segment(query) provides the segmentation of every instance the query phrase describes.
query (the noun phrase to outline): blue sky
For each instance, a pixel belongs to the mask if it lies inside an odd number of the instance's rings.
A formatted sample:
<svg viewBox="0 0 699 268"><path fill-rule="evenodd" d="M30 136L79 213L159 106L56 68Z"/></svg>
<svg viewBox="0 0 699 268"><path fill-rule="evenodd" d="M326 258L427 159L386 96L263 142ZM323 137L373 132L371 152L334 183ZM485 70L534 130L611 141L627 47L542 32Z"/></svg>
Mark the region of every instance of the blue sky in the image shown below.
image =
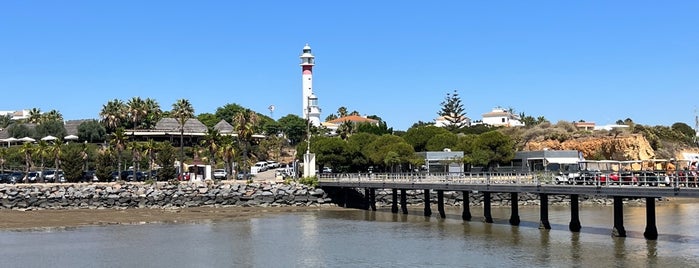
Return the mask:
<svg viewBox="0 0 699 268"><path fill-rule="evenodd" d="M135 96L155 98L166 111L177 99L184 98L191 100L197 114L211 112L228 103L236 103L269 116L268 106L275 105L274 119L291 113L301 115L301 71L298 58L305 43L310 43L317 61L314 70L314 91L323 110L321 120L341 106L369 115L376 114L397 130L405 130L418 121L433 121L446 94L458 89L468 116L476 120L497 105L554 122L585 120L607 125L625 117L646 125L668 125L681 121L693 126L698 101L699 69L699 1L212 1L11 1L0 1L0 110L40 108L44 112L55 108L67 119L97 118L102 105L113 99L127 100Z"/></svg>

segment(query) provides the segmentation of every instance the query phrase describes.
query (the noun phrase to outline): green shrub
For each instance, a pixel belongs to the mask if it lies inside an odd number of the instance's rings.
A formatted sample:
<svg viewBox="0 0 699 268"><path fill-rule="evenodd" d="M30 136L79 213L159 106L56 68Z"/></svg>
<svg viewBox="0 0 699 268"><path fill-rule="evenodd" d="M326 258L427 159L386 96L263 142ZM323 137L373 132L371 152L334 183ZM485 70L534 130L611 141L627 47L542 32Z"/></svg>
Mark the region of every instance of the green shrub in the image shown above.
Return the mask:
<svg viewBox="0 0 699 268"><path fill-rule="evenodd" d="M299 182L300 183L314 188L318 186L318 178L315 176L311 177L305 177L300 179Z"/></svg>

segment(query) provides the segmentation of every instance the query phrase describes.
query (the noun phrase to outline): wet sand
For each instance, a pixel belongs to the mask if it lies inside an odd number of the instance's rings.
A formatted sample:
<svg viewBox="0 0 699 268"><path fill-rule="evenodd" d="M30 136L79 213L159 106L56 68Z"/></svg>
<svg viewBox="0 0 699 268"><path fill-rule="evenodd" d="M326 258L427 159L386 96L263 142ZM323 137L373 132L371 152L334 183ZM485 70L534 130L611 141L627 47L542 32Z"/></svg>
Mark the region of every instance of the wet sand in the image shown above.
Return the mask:
<svg viewBox="0 0 699 268"><path fill-rule="evenodd" d="M244 220L254 217L280 213L339 209L334 208L292 207L274 207L270 208L254 207L235 207L225 208L203 207L194 208L162 209L138 209L134 208L124 209L77 209L55 210L34 210L30 211L8 210L0 210L0 230L12 230L58 228L120 224L141 224L169 222L174 223L181 223L214 220Z"/></svg>

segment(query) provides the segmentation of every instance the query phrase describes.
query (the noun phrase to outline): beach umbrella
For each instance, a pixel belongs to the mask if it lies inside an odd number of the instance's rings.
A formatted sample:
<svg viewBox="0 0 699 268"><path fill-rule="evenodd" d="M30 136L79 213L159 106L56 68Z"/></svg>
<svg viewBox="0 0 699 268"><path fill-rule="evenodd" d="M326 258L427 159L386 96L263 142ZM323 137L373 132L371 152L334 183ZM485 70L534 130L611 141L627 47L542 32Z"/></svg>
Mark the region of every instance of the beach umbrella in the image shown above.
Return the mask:
<svg viewBox="0 0 699 268"><path fill-rule="evenodd" d="M74 135L69 135L67 136L66 137L65 135L64 140L78 140L79 138L78 136Z"/></svg>
<svg viewBox="0 0 699 268"><path fill-rule="evenodd" d="M42 138L40 139L43 141L53 141L57 139L56 137L50 135Z"/></svg>
<svg viewBox="0 0 699 268"><path fill-rule="evenodd" d="M35 142L36 140L32 138L28 137L25 137L18 139L18 141L27 142Z"/></svg>
<svg viewBox="0 0 699 268"><path fill-rule="evenodd" d="M5 142L9 143L8 144L8 148L9 147L11 143L19 141L17 140L19 139L12 137L9 138L0 140L0 141Z"/></svg>

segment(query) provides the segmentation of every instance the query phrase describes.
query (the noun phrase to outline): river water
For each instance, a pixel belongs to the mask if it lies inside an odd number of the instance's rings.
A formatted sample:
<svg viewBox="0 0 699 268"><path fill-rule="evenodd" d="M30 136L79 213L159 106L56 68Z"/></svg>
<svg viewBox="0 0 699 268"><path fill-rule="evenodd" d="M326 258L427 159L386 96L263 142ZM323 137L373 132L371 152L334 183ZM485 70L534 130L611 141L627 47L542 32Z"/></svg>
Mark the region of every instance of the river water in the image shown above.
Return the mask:
<svg viewBox="0 0 699 268"><path fill-rule="evenodd" d="M699 203L687 203L657 206L659 240L653 241L644 240L645 207L624 207L627 238L614 238L610 236L613 223L611 207L582 207L580 213L583 229L579 234L568 231L570 212L568 207L550 207L551 230L538 230L538 207L520 207L521 225L517 227L508 225L509 208L493 208L494 224L482 223L482 207L472 207L473 222L461 221L459 208L447 208L447 219L422 217L422 208L412 208L409 215L393 214L385 209L373 212L352 209L281 213L242 220L229 220L133 225L116 225L55 229L39 231L0 231L0 262L2 267L514 267L699 267Z"/></svg>

